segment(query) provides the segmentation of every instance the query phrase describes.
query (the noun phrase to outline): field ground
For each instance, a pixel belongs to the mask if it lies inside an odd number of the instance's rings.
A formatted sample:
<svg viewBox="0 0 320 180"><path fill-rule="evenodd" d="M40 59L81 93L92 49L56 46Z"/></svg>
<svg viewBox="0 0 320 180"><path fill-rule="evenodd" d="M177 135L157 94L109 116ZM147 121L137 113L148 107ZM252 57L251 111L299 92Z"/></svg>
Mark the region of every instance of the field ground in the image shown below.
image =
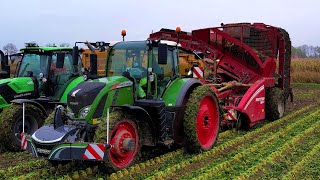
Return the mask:
<svg viewBox="0 0 320 180"><path fill-rule="evenodd" d="M44 159L39 159L31 158L29 154L25 153L4 153L0 154L0 179L81 179L96 179L100 178L109 179L190 179L194 178L199 179L228 179L232 178L241 179L255 179L259 178L266 179L320 179L320 104L320 85L313 84L293 84L294 98L294 102L288 102L286 109L287 109L286 116L279 120L272 122L265 121L260 123L248 131L241 131L231 130L220 133L218 142L215 148L209 151L200 154L192 155L186 153L181 149L170 150L149 149L144 152L147 158L140 163L129 168L112 174L108 173L101 165L93 164L88 164L70 163L66 165L52 166L49 162Z"/></svg>

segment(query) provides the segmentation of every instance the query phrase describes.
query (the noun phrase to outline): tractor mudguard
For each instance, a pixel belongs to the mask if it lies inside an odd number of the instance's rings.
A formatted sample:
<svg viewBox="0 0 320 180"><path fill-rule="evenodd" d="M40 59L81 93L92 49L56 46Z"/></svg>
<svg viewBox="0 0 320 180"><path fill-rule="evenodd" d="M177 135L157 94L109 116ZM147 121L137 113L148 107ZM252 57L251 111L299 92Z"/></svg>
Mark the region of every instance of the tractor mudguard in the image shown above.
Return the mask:
<svg viewBox="0 0 320 180"><path fill-rule="evenodd" d="M151 117L147 111L141 107L137 106L127 105L116 105L111 107L124 109L124 110L130 112L134 111L133 112L132 114L136 116L138 121L143 122L141 123L143 131L143 133L147 136L144 136L143 145L152 146L154 146L156 143L156 130L155 123L153 122ZM152 137L151 138L147 135L152 135ZM143 123L146 122L148 123Z"/></svg>
<svg viewBox="0 0 320 180"><path fill-rule="evenodd" d="M176 112L175 118L173 122L173 135L175 142L179 144L183 144L184 142L184 138L183 123L184 115L187 101L192 91L197 87L202 85L202 84L199 80L195 79L189 79L189 80L185 82L183 86L180 90L179 94L176 101L175 108L175 114Z"/></svg>
<svg viewBox="0 0 320 180"><path fill-rule="evenodd" d="M25 99L14 99L16 100L12 100L11 103L17 104L21 104L22 105L24 103L33 105L40 109L44 116L45 114L46 118L48 115L44 107L39 103L33 100Z"/></svg>
<svg viewBox="0 0 320 180"><path fill-rule="evenodd" d="M184 100L186 96L190 96L189 95L194 88L199 86L203 84L198 80L196 79L188 79L190 80L186 81L180 91L176 101L176 105L174 105L180 107L183 103Z"/></svg>

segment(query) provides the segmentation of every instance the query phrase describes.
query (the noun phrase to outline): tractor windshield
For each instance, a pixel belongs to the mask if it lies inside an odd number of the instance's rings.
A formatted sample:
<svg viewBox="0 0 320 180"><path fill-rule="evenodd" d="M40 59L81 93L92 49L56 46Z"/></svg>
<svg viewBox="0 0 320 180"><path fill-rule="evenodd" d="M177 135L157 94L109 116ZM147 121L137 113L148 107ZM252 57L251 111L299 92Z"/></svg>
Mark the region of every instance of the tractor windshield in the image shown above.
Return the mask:
<svg viewBox="0 0 320 180"><path fill-rule="evenodd" d="M148 57L147 44L143 41L141 42L122 42L115 45L111 50L108 59L107 77L108 76L121 76L123 72L128 71L133 77L138 78L138 79L147 76Z"/></svg>
<svg viewBox="0 0 320 180"><path fill-rule="evenodd" d="M35 77L39 78L41 72L44 78L45 77L47 76L48 69L47 71L48 65L48 61L49 57L48 55L40 54L25 54L22 59L18 74L18 77Z"/></svg>

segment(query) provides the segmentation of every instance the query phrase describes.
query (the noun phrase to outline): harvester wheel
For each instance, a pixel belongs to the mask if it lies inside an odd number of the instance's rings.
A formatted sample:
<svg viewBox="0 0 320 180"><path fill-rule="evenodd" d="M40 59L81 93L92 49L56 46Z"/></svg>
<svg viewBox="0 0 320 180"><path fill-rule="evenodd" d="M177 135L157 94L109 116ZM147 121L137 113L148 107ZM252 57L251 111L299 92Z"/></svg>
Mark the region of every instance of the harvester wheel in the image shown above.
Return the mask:
<svg viewBox="0 0 320 180"><path fill-rule="evenodd" d="M215 94L211 88L206 86L200 86L193 91L187 103L184 118L184 130L186 137L186 149L191 152L199 152L208 150L212 148L215 144L217 140L218 135L220 126L220 112L218 100Z"/></svg>
<svg viewBox="0 0 320 180"><path fill-rule="evenodd" d="M110 167L116 171L130 166L138 161L140 157L140 150L142 142L141 139L142 139L141 132L138 127L137 122L134 117L123 111L115 111L110 113L110 122L109 127L110 131L109 138L109 142L112 146L106 155L106 161L105 165L109 168ZM102 143L106 142L106 138L107 136L106 132L107 124L105 120L104 122L99 124L98 128L96 130L94 140L97 143Z"/></svg>
<svg viewBox="0 0 320 180"><path fill-rule="evenodd" d="M21 142L19 138L21 133L22 133L23 127L23 121L22 123L23 118L22 105L20 105L12 104L12 105L4 109L0 116L0 125L1 123L0 130L1 144L3 144L5 148L9 150L16 151L21 149ZM26 105L25 114L25 133L27 134L31 134L35 131L40 127L42 126L45 118L45 116L41 111L41 110L36 107L32 105ZM19 134L18 136L16 135Z"/></svg>
<svg viewBox="0 0 320 180"><path fill-rule="evenodd" d="M273 121L281 118L282 117L283 117L285 109L285 100L284 95L282 90L276 87L272 87L274 88L268 88L266 91L266 108L265 106L266 114L266 119Z"/></svg>

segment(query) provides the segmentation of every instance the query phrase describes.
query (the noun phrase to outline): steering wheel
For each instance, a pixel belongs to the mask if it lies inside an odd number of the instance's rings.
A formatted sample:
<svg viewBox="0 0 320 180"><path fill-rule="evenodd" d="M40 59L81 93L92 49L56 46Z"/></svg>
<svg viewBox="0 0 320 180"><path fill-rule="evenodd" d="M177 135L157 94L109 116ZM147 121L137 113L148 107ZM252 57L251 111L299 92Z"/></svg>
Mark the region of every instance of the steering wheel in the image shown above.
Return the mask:
<svg viewBox="0 0 320 180"><path fill-rule="evenodd" d="M132 68L129 70L128 71L133 78L137 79L141 79L143 76L143 71L139 68Z"/></svg>
<svg viewBox="0 0 320 180"><path fill-rule="evenodd" d="M147 76L147 69L141 66L135 66L137 67L133 67L127 71L131 74L131 76L135 78L140 79Z"/></svg>
<svg viewBox="0 0 320 180"><path fill-rule="evenodd" d="M24 77L33 77L34 74L33 71L26 71L26 75L25 73Z"/></svg>

